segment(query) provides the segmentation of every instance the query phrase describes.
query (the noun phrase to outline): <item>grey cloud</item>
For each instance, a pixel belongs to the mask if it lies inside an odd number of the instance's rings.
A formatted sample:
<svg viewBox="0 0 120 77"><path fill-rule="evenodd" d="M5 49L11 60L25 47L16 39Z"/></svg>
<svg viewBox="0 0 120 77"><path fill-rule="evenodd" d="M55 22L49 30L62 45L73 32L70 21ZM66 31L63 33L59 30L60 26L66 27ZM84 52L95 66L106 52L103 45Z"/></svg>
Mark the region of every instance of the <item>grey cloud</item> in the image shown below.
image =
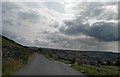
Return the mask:
<svg viewBox="0 0 120 77"><path fill-rule="evenodd" d="M24 7L24 8L22 7L26 5L22 3L6 2L4 3L2 3L2 35L4 35L16 41L17 42L21 43L23 45L31 45L32 43L33 37L36 35L32 35L30 34L34 33L33 27L34 27L35 26L31 24L33 24L37 23L40 17L37 12L36 14L34 10L33 12L33 10L28 8L29 7ZM32 28L31 25L33 26ZM26 9L27 8L29 9Z"/></svg>
<svg viewBox="0 0 120 77"><path fill-rule="evenodd" d="M13 39L17 37L18 36L9 31L2 31L2 35L8 37L8 38Z"/></svg>
<svg viewBox="0 0 120 77"><path fill-rule="evenodd" d="M118 28L117 24L112 23L98 22L100 23L96 23L93 25L94 26L90 28L90 32L89 30L87 34L88 34L88 35L96 38L101 40L108 41L116 41L120 40L120 38L118 36Z"/></svg>
<svg viewBox="0 0 120 77"><path fill-rule="evenodd" d="M17 10L20 10L22 8L14 3L4 2L2 4L2 15L3 15L2 19L5 19L4 15L6 15L6 19L12 19L12 16L13 18L16 17Z"/></svg>
<svg viewBox="0 0 120 77"><path fill-rule="evenodd" d="M116 41L120 40L120 38L118 36L120 36L120 35L118 35L118 27L116 23L101 22L97 22L92 25L94 26L89 27L85 27L89 24L82 24L80 23L79 25L71 24L71 26L69 22L68 24L66 22L66 25L68 25L67 27L69 28L65 29L67 28L60 28L60 31L66 34L71 35L75 35L73 34L77 35L82 34L93 37L99 40L108 41Z"/></svg>
<svg viewBox="0 0 120 77"><path fill-rule="evenodd" d="M115 50L118 48L112 49L112 48L118 44L114 43L116 44L113 46L109 45L109 43L115 40L116 41L117 35L116 37L117 30L117 26L114 26L117 24L105 22L96 22L90 27L89 23L84 23L93 18L98 19L104 19L108 20L115 19L112 12L110 14L112 18L108 18L110 17L109 15L107 19L106 13L102 16L98 18L99 13L101 13L102 14L105 10L102 8L100 7L104 4L94 3L95 5L88 3L89 4L83 3L80 7L80 5L76 7L79 7L74 9L78 10L78 11L83 9L84 10L80 12L79 15L76 15L76 19L70 21L66 20L63 21L62 18L63 17L64 17L64 12L65 10L64 7L67 7L59 3L33 3L35 2L29 3L15 3L13 2L9 3L3 3L2 7L2 11L3 15L2 22L3 35L4 35L22 44L27 45L42 46L46 47L61 48L78 49L83 50L81 49L88 50ZM89 37L91 38L80 38L79 35L91 36ZM61 24L66 24L64 25L59 25ZM62 17L62 12L63 14L63 16ZM110 41L109 42L105 42L108 41ZM100 41L103 40L105 41Z"/></svg>
<svg viewBox="0 0 120 77"><path fill-rule="evenodd" d="M2 35L2 2L0 2L0 35Z"/></svg>
<svg viewBox="0 0 120 77"><path fill-rule="evenodd" d="M32 10L28 12L19 12L18 16L19 14L19 18L22 22L23 20L26 21L34 23L38 22L38 19L39 21L41 17L39 16L40 15L35 12L37 11L32 11Z"/></svg>
<svg viewBox="0 0 120 77"><path fill-rule="evenodd" d="M87 29L86 30L87 26L85 26L89 24L82 24L82 22L70 21L65 21L66 26L65 27L61 27L58 29L62 32L65 32L65 34L75 34L86 33Z"/></svg>
<svg viewBox="0 0 120 77"><path fill-rule="evenodd" d="M16 5L14 2L3 2L2 4L2 8L5 9L9 10L16 9L21 9L21 7ZM3 9L3 12L4 13L7 13L5 12L4 11Z"/></svg>
<svg viewBox="0 0 120 77"><path fill-rule="evenodd" d="M60 27L59 29L62 33L70 35L79 35L83 34L87 36L93 37L99 40L106 41L116 41L120 40L118 33L118 24L114 22L108 22L106 21L113 20L117 20L117 13L114 13L114 11L106 11L106 9L101 7L112 6L110 5L115 6L117 6L117 3L95 3L97 2L92 3L88 2L90 3L82 3L76 7L79 7L77 8L76 9L76 10L80 8L84 11L81 12L81 10L78 16L77 15L75 20L65 21L64 20L65 26ZM89 22L88 24L88 19L89 20L92 20L90 21ZM95 19L95 21L93 20L91 19ZM98 21L101 20L103 21ZM91 25L89 24L92 23ZM83 7L80 7L81 6Z"/></svg>
<svg viewBox="0 0 120 77"><path fill-rule="evenodd" d="M45 2L45 6L46 6L54 11L56 11L60 13L64 13L64 8L65 6L64 5L57 2Z"/></svg>
<svg viewBox="0 0 120 77"><path fill-rule="evenodd" d="M113 6L117 8L118 4L117 2L105 2L107 3L101 2L83 2L85 3L78 4L78 7L77 5L76 10L81 9L83 10L81 11L80 11L79 15L82 15L78 18L82 18L80 19L84 18L85 20L85 17L93 18L98 19L104 19L109 20L113 19L117 20L118 15L116 14L119 12L115 12L111 7L109 10L105 7L112 6Z"/></svg>
<svg viewBox="0 0 120 77"><path fill-rule="evenodd" d="M24 45L28 45L29 46L33 44L28 40L27 40L23 37L16 35L16 34L9 31L3 31L2 34L4 36L15 41L20 44Z"/></svg>
<svg viewBox="0 0 120 77"><path fill-rule="evenodd" d="M39 4L39 2L23 2L24 5L29 7L32 8L39 9L37 8L42 8L42 5Z"/></svg>
<svg viewBox="0 0 120 77"><path fill-rule="evenodd" d="M29 22L33 22L33 23L37 22L37 19L38 21L40 17L38 13L35 12L37 11L32 11L34 10L30 9L26 11L22 8L22 4L21 7L14 3L13 2L11 3L7 2L9 3L4 2L6 3L3 3L2 7L3 5L2 9L4 10L2 10L3 16L3 21L6 20L12 22L10 23L16 22L14 23L26 21ZM4 18L4 16L7 16L7 18ZM25 5L24 3L23 5ZM16 21L15 22L15 20L16 20ZM18 22L18 20L19 20L19 21Z"/></svg>
<svg viewBox="0 0 120 77"><path fill-rule="evenodd" d="M83 38L85 39L77 38L72 39L74 38L70 38L66 36L54 34L48 34L47 37L46 37L43 39L47 41L48 42L43 41L43 42L39 40L37 40L33 43L36 44L34 45L47 47L60 48L74 49L87 50L109 50L110 48L108 43L110 42L102 42L97 40L93 38ZM112 50L112 45L111 48Z"/></svg>

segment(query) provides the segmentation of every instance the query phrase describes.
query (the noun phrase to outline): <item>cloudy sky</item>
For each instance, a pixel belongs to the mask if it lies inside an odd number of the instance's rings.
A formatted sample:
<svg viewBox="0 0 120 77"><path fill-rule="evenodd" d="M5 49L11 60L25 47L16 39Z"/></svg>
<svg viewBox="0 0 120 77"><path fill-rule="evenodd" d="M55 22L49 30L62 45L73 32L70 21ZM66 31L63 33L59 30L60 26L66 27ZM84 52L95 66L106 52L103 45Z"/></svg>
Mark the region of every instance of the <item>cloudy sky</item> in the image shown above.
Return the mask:
<svg viewBox="0 0 120 77"><path fill-rule="evenodd" d="M88 50L101 50L117 52L118 50L118 42L120 39L118 36L118 2L108 2L110 1L104 2L84 2L78 1L74 2L71 0L56 0L58 1L49 2L45 1L41 2L2 2L2 35L3 35L23 45L34 46L41 47L60 48L67 49Z"/></svg>

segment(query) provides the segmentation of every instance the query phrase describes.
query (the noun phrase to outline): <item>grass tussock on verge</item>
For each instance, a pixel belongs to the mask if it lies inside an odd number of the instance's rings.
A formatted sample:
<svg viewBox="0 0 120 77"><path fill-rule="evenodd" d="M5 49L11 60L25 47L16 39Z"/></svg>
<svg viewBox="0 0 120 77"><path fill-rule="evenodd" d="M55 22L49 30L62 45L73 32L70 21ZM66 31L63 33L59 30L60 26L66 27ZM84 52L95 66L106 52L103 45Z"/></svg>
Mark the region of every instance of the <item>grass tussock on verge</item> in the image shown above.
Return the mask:
<svg viewBox="0 0 120 77"><path fill-rule="evenodd" d="M55 55L48 54L44 54L45 57L51 61L59 60L57 59L59 58Z"/></svg>
<svg viewBox="0 0 120 77"><path fill-rule="evenodd" d="M28 61L34 60L32 59L35 57L36 53L34 52L33 54L28 57Z"/></svg>

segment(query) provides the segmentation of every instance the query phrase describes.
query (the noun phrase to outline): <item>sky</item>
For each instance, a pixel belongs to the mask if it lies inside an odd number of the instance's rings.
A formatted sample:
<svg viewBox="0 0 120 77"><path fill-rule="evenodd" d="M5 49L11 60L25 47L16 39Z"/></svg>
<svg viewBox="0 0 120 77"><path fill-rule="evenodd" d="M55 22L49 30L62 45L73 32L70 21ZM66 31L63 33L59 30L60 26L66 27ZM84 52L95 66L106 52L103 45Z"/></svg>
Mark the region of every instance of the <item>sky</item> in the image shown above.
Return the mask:
<svg viewBox="0 0 120 77"><path fill-rule="evenodd" d="M10 2L6 0L2 3L2 19L0 20L2 23L2 30L1 35L3 35L23 45L32 46L43 47L54 48L65 49L86 50L94 50L101 51L101 50L113 52L118 52L118 41L120 40L118 32L118 2L112 2L112 0L108 1L98 2L87 1L77 0L75 2L72 0L59 0L48 2L49 1L31 2L14 2Z"/></svg>

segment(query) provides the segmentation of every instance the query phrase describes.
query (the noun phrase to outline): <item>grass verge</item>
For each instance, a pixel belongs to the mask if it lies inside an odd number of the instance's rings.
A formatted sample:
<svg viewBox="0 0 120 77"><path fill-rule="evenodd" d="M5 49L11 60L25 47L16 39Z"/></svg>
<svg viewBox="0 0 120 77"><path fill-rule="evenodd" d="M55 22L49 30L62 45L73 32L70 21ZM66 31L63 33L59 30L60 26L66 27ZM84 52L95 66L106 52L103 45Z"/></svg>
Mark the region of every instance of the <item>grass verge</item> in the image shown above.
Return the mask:
<svg viewBox="0 0 120 77"><path fill-rule="evenodd" d="M119 75L120 69L119 67L115 66L98 66L84 65L80 65L72 64L71 67L72 67L80 72L85 74L91 77L96 76L105 76L112 77L110 76L114 77Z"/></svg>
<svg viewBox="0 0 120 77"><path fill-rule="evenodd" d="M13 74L13 73L22 67L30 61L35 57L35 53L33 53L33 54L29 56L28 61L24 63L23 62L22 60L18 60L10 59L11 58L7 59L4 59L2 63L3 63L2 66L3 64L2 69L2 76L5 76Z"/></svg>
<svg viewBox="0 0 120 77"><path fill-rule="evenodd" d="M9 75L16 71L18 69L23 66L23 65L22 61L10 59L5 59L3 60L3 64L2 68L3 66L2 71L3 69L2 75Z"/></svg>

